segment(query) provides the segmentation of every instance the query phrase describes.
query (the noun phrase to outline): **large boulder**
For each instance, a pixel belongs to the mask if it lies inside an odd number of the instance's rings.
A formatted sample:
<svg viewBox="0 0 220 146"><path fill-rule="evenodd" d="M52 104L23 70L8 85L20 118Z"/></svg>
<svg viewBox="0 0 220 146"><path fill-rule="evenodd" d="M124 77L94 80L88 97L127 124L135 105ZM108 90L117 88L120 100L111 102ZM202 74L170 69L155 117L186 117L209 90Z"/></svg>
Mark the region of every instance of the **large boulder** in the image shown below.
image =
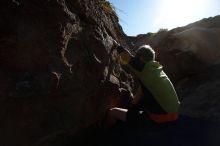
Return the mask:
<svg viewBox="0 0 220 146"><path fill-rule="evenodd" d="M177 89L182 101L181 108L181 113L185 115L189 115L189 116L208 120L220 122L220 97L219 99L220 91L219 89L220 85L220 64L216 63L211 66L207 67L204 71L199 74L196 74L192 76L187 77L178 84Z"/></svg>
<svg viewBox="0 0 220 146"><path fill-rule="evenodd" d="M73 134L85 128L101 119L108 108L118 105L122 106L130 95L130 85L132 78L123 71L116 61L116 54L112 47L112 39L116 40L125 45L124 33L118 23L118 19L108 3L103 4L102 0L11 0L1 0L0 5L0 100L0 133L1 145L7 145L28 146L39 143L45 139L63 132L68 132Z"/></svg>

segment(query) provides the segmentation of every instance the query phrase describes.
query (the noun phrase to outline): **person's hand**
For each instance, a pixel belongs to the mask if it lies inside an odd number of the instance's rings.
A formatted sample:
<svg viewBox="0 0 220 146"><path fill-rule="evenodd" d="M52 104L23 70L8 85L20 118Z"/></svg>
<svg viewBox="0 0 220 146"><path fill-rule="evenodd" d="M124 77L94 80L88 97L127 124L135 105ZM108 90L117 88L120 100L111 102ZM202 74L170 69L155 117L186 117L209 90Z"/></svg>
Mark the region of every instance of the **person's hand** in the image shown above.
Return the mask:
<svg viewBox="0 0 220 146"><path fill-rule="evenodd" d="M121 52L118 56L118 60L120 64L124 65L128 64L129 61L131 57L129 52L128 51L125 51Z"/></svg>

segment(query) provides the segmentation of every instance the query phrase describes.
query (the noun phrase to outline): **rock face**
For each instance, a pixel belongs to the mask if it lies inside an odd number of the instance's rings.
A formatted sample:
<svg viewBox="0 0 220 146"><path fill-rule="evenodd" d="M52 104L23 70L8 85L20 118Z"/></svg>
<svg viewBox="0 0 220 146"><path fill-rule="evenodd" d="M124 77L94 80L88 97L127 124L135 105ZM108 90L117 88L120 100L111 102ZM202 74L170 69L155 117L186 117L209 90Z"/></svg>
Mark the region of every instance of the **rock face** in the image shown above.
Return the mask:
<svg viewBox="0 0 220 146"><path fill-rule="evenodd" d="M173 29L169 31L165 29L161 29L156 33L151 33L139 35L136 37L129 37L131 47L134 51L137 46L145 44L150 44L156 51L156 57L163 65L165 70L175 84L182 102L181 113L189 115L195 117L201 117L209 119L214 120L220 121L220 109L219 98L220 100L219 87L220 79L219 75L220 43L220 16L216 16L216 17L204 19L200 21L190 24L186 26Z"/></svg>
<svg viewBox="0 0 220 146"><path fill-rule="evenodd" d="M220 97L219 99L220 91L219 89L220 85L220 64L215 64L206 68L204 71L199 74L194 75L192 76L186 77L184 81L178 85L178 92L182 99L182 108L181 110L182 114L186 115L190 115L192 117L196 117L209 120L220 122Z"/></svg>
<svg viewBox="0 0 220 146"><path fill-rule="evenodd" d="M63 132L75 133L80 130L94 123L102 117L106 109L112 106L121 105L130 94L131 89L130 85L132 78L127 75L121 68L116 61L115 51L111 49L113 39L114 39L125 45L125 35L118 23L118 19L114 12L103 6L103 1L99 0L5 0L1 0L0 5L0 106L0 133L1 145L7 145L28 146L39 143L47 138Z"/></svg>

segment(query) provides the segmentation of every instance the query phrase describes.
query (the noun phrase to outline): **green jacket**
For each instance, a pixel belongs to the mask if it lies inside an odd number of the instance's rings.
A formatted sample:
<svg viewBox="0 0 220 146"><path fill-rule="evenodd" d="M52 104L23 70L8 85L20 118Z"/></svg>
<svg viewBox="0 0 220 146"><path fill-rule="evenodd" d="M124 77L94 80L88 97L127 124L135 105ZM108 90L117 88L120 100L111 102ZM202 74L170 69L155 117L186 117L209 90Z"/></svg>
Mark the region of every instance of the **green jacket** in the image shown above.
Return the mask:
<svg viewBox="0 0 220 146"><path fill-rule="evenodd" d="M140 81L141 82L144 95L144 97L141 97L147 100L142 100L146 102L146 109L151 112L154 113L162 114L167 113L178 113L179 111L180 102L179 101L176 92L172 83L168 77L162 69L162 67L158 62L154 61L145 64L141 63L138 63L133 57L129 62L128 67L136 74Z"/></svg>

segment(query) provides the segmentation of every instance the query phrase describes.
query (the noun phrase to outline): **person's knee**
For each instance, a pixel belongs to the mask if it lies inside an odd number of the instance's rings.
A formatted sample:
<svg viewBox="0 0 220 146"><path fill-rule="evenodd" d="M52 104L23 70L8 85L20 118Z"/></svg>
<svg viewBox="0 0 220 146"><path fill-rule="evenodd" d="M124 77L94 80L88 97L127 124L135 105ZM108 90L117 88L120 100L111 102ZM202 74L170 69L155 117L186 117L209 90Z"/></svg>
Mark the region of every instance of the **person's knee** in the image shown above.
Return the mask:
<svg viewBox="0 0 220 146"><path fill-rule="evenodd" d="M128 110L126 109L124 109L115 107L110 109L108 114L110 114L108 115L118 120L126 121L126 115Z"/></svg>

